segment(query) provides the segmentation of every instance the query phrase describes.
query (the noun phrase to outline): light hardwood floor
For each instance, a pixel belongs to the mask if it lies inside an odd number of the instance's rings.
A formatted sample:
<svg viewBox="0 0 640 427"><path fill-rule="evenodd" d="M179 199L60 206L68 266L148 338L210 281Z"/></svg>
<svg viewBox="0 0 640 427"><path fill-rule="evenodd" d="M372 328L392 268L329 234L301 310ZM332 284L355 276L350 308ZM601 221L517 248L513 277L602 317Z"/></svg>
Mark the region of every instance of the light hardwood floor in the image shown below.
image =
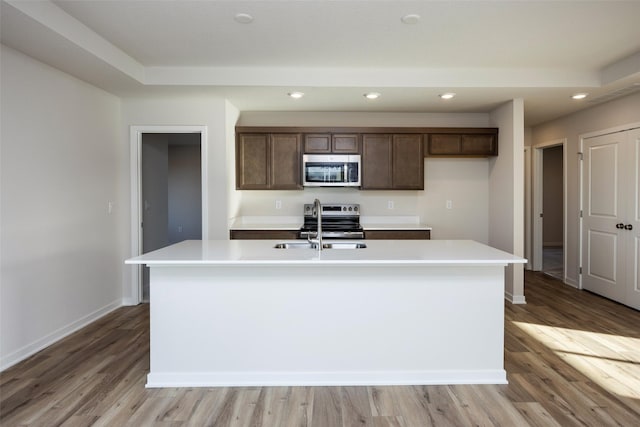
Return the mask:
<svg viewBox="0 0 640 427"><path fill-rule="evenodd" d="M640 418L640 313L600 297L562 285L544 274L527 272L525 292L528 304L516 306L506 303L505 360L509 385L407 386L379 387L262 387L203 389L144 389L149 360L148 305L122 308L0 374L0 426L306 426L322 427L345 426L579 426L638 426Z"/></svg>

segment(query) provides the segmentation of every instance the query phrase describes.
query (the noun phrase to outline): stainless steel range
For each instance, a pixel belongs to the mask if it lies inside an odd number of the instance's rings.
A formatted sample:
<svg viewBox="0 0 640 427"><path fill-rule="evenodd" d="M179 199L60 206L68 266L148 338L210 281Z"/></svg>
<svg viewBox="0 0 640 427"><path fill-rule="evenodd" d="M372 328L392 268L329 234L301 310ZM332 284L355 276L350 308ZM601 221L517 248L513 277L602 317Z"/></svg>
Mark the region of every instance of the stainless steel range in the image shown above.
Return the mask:
<svg viewBox="0 0 640 427"><path fill-rule="evenodd" d="M322 238L337 239L360 239L364 238L363 228L360 224L360 204L324 204L321 206L322 228ZM317 215L314 208L314 204L304 204L304 222L299 234L301 238L315 237L318 229L318 222Z"/></svg>

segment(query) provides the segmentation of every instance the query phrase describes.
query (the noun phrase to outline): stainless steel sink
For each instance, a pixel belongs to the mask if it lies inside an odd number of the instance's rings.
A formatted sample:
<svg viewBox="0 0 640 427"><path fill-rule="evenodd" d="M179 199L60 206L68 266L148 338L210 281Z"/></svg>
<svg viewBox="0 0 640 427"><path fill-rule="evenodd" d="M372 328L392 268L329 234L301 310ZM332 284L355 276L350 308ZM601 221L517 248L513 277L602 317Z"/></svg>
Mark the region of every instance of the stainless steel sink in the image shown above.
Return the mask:
<svg viewBox="0 0 640 427"><path fill-rule="evenodd" d="M329 242L327 243L323 243L322 248L325 249L362 249L367 247L365 243L359 242ZM317 249L317 243L301 242L283 242L281 243L277 243L273 248L280 249Z"/></svg>
<svg viewBox="0 0 640 427"><path fill-rule="evenodd" d="M323 249L362 249L367 247L365 243L357 242L334 242L330 243L324 243L323 245Z"/></svg>
<svg viewBox="0 0 640 427"><path fill-rule="evenodd" d="M279 243L274 246L274 248L279 249L317 249L317 244L313 243L305 242L282 242L284 243Z"/></svg>

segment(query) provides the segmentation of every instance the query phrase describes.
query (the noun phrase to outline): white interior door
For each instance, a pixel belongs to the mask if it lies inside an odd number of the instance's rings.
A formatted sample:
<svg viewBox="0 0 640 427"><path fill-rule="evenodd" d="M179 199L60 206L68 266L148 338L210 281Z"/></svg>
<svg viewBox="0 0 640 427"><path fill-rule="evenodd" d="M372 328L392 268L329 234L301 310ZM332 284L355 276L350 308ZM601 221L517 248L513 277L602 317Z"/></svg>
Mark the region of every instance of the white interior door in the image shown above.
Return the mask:
<svg viewBox="0 0 640 427"><path fill-rule="evenodd" d="M622 231L626 236L627 246L626 250L627 256L627 264L626 273L627 283L625 299L625 304L640 310L640 129L636 129L628 132L629 160L632 164L628 171L627 180L629 187L627 202L628 205L624 231Z"/></svg>
<svg viewBox="0 0 640 427"><path fill-rule="evenodd" d="M582 283L584 288L618 301L623 301L626 293L624 276L626 272L624 267L625 249L625 230L619 227L624 218L626 205L625 194L626 179L624 162L627 157L626 134L616 133L586 139L584 144L583 207L583 257L582 261L583 271Z"/></svg>

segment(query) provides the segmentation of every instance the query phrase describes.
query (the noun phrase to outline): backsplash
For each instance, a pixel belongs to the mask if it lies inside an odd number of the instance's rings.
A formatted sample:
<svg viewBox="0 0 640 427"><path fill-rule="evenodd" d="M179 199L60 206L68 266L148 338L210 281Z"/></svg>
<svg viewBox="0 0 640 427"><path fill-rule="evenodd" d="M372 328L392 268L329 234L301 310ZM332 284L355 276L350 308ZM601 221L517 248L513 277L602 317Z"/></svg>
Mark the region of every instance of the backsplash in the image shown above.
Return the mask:
<svg viewBox="0 0 640 427"><path fill-rule="evenodd" d="M303 205L319 198L322 203L357 203L361 205L362 220L374 217L375 222L382 222L386 219L397 222L393 217L414 217L418 223L433 227L432 239L471 239L484 243L488 243L489 181L489 160L482 158L462 158L458 159L436 158L426 158L425 163L425 190L381 191L373 190L365 191L352 188L309 188L293 191L233 191L231 196L236 207L230 213L230 220L245 217L269 217L275 220L287 221L285 217L302 219ZM392 202L393 209L389 209L389 202Z"/></svg>
<svg viewBox="0 0 640 427"><path fill-rule="evenodd" d="M418 209L419 198L423 195L424 191L360 191L356 189L344 188L307 188L300 191L241 191L239 211L236 216L302 216L304 203L312 203L316 197L324 204L337 203L357 203L361 205L361 214L367 216L419 216Z"/></svg>

